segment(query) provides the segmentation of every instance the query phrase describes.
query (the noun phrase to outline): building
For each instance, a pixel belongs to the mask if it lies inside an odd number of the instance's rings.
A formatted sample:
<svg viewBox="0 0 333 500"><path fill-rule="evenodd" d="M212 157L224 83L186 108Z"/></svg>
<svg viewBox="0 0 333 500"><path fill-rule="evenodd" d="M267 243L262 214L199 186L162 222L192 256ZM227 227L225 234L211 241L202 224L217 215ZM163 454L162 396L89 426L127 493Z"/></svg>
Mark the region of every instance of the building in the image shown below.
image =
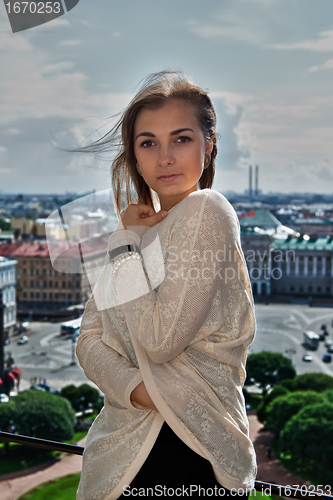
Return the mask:
<svg viewBox="0 0 333 500"><path fill-rule="evenodd" d="M277 270L273 266L272 254L273 250L272 242L274 238L278 241L282 239L284 240L291 235L296 235L295 231L283 225L269 210L260 207L256 207L248 212L242 212L238 215L241 229L241 242L248 269L252 290L254 296L270 296L272 293L271 285Z"/></svg>
<svg viewBox="0 0 333 500"><path fill-rule="evenodd" d="M261 229L269 230L273 230L273 232L276 232L277 228L283 224L268 210L260 207L249 211L246 213L239 214L239 220L241 229L244 230L249 228L253 228L257 227Z"/></svg>
<svg viewBox="0 0 333 500"><path fill-rule="evenodd" d="M256 228L254 229L250 228L241 231L241 243L245 259L247 264L252 290L254 296L260 295L261 296L271 295L271 261L272 250L271 246L272 238L266 231Z"/></svg>
<svg viewBox="0 0 333 500"><path fill-rule="evenodd" d="M11 258L7 258L0 256L0 289L2 290L4 310L4 330L7 331L7 336L9 336L14 330L16 323L17 310L16 303L16 265L18 264L17 260Z"/></svg>
<svg viewBox="0 0 333 500"><path fill-rule="evenodd" d="M272 239L272 260L275 270L275 279L271 279L271 290L273 294L325 297L333 298L333 236L301 235L297 238L290 237L284 240Z"/></svg>
<svg viewBox="0 0 333 500"><path fill-rule="evenodd" d="M17 263L17 298L20 314L29 315L31 310L34 315L48 316L55 309L66 308L71 305L85 303L89 298L95 282L104 263L108 242L101 237L93 239L84 243L84 261L83 265L76 246L68 250L57 262L52 264L47 243L28 243L0 244L0 256L14 258ZM80 272L73 272L74 269Z"/></svg>

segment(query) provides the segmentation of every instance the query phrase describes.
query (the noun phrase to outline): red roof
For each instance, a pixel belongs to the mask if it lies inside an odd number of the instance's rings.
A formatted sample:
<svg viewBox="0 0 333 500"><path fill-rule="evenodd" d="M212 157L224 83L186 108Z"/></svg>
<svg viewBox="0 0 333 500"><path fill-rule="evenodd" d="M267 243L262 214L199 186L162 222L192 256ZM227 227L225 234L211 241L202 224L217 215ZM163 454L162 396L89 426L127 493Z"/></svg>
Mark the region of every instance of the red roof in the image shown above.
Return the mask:
<svg viewBox="0 0 333 500"><path fill-rule="evenodd" d="M27 257L27 258L32 257L49 258L50 256L48 246L46 242L40 243L6 243L0 244L0 256L7 257L18 257L22 258ZM106 253L107 249L107 240L97 237L90 240L82 241L81 243L81 247L84 257L88 257ZM72 247L68 248L66 242L61 243L63 244L52 244L52 254L53 256L57 254L57 249L59 249L59 254L65 253L63 257L67 258L71 257L78 258L78 249L77 242L71 242ZM68 249L64 252L64 248Z"/></svg>
<svg viewBox="0 0 333 500"><path fill-rule="evenodd" d="M49 257L48 247L46 243L24 243L18 242L16 243L6 243L0 244L0 255L6 257Z"/></svg>

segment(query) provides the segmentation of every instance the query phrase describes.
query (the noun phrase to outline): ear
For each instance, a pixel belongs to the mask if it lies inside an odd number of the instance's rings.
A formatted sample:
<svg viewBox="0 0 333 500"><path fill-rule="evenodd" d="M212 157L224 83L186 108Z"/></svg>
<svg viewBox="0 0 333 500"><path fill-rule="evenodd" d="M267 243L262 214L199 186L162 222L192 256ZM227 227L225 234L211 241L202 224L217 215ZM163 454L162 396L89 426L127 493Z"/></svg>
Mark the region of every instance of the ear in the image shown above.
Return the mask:
<svg viewBox="0 0 333 500"><path fill-rule="evenodd" d="M205 154L211 154L213 149L213 137L211 137L206 143L206 147Z"/></svg>

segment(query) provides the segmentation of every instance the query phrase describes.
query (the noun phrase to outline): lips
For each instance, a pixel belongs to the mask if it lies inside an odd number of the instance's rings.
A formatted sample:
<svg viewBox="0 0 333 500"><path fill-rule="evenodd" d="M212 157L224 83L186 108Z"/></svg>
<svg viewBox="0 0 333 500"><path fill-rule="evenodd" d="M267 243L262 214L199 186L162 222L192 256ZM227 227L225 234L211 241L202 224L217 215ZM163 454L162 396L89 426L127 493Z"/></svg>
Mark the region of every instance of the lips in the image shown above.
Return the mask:
<svg viewBox="0 0 333 500"><path fill-rule="evenodd" d="M181 174L166 174L168 175L164 175L158 178L159 179L163 181L171 181L177 178Z"/></svg>

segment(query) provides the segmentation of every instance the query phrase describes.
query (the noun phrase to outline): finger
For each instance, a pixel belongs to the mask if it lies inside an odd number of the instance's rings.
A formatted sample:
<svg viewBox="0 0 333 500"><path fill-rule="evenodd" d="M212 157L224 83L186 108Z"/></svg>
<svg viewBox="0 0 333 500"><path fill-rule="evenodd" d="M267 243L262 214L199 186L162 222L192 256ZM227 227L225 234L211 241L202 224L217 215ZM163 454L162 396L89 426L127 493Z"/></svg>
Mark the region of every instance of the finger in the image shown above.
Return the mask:
<svg viewBox="0 0 333 500"><path fill-rule="evenodd" d="M155 210L151 207L150 206L141 204L141 205L136 206L138 207L138 212L141 217L144 215L146 217L147 217L151 216L155 214Z"/></svg>
<svg viewBox="0 0 333 500"><path fill-rule="evenodd" d="M153 225L159 222L165 218L168 214L168 212L166 211L162 211L161 209L161 211L147 218L148 219L150 224Z"/></svg>

